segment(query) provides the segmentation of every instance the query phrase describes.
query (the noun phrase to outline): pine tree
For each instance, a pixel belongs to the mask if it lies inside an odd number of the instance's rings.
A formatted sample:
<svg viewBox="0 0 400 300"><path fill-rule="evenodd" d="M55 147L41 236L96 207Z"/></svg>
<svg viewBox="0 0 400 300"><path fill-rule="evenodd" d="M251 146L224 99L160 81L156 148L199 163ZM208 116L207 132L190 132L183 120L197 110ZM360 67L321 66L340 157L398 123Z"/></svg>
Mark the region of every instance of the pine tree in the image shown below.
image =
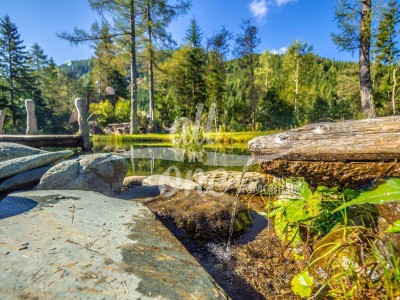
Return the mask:
<svg viewBox="0 0 400 300"><path fill-rule="evenodd" d="M107 20L112 19L112 24L110 24L110 35L104 36L96 32L88 33L83 30L74 27L74 33L70 34L66 32L61 32L58 36L69 41L74 44L87 43L92 43L99 40L113 38L119 38L121 42L121 49L127 47L130 59L129 65L130 67L130 94L131 106L130 111L131 127L130 129L131 133L138 133L137 84L138 71L137 62L137 46L136 42L137 36L139 7L139 2L144 0L89 0L91 8L102 16L107 14L108 18L102 18L105 23Z"/></svg>
<svg viewBox="0 0 400 300"><path fill-rule="evenodd" d="M372 87L370 63L371 32L372 16L372 5L371 0L338 0L335 13L338 24L339 33L332 35L334 43L337 45L340 50L349 52L354 54L356 50L359 50L359 73L360 89L361 107L366 118L375 117L375 109L372 97Z"/></svg>
<svg viewBox="0 0 400 300"><path fill-rule="evenodd" d="M207 40L208 55L207 72L206 78L207 86L208 107L211 103L215 103L216 107L215 125L216 129L220 117L223 113L224 117L223 122L226 127L227 125L226 93L227 67L226 58L229 53L229 42L232 37L231 33L223 27L220 31Z"/></svg>
<svg viewBox="0 0 400 300"><path fill-rule="evenodd" d="M206 69L206 54L204 49L202 46L202 37L203 35L196 19L192 18L190 22L190 25L186 33L186 40L189 50L186 57L187 75L187 83L189 90L189 96L186 103L186 116L193 119L195 116L197 106L201 103L206 103L206 83L205 79Z"/></svg>
<svg viewBox="0 0 400 300"><path fill-rule="evenodd" d="M178 0L171 4L169 0L145 0L141 2L141 9L142 20L140 24L139 32L142 36L141 41L145 48L145 52L148 68L148 75L149 107L150 117L152 130L155 130L154 109L155 103L154 67L157 59L157 50L171 49L174 43L170 34L166 30L171 21L179 15L185 14L190 6L190 0Z"/></svg>
<svg viewBox="0 0 400 300"><path fill-rule="evenodd" d="M257 27L251 24L250 20L244 20L240 26L243 32L237 36L236 40L236 47L234 51L236 55L240 60L245 71L248 85L247 97L250 101L251 117L251 124L252 130L256 129L257 110L258 104L258 97L256 93L255 80L255 70L257 66L258 62L258 58L257 49L261 41L257 36L258 32Z"/></svg>
<svg viewBox="0 0 400 300"><path fill-rule="evenodd" d="M378 70L377 73L378 81L382 81L381 86L383 93L387 95L388 100L391 100L393 114L396 114L396 96L397 72L399 68L400 54L400 50L398 47L397 32L398 34L398 26L400 22L400 4L395 0L390 0L387 7L383 9L382 17L379 23L377 34L375 36L375 45L376 61Z"/></svg>
<svg viewBox="0 0 400 300"><path fill-rule="evenodd" d="M7 107L11 110L13 127L15 127L22 107L21 98L25 91L30 89L26 88L31 84L31 79L29 75L29 70L27 63L28 54L19 33L16 25L12 23L8 15L5 15L0 21L0 77L7 82L5 86L9 94L7 98L7 102L0 103L1 106Z"/></svg>

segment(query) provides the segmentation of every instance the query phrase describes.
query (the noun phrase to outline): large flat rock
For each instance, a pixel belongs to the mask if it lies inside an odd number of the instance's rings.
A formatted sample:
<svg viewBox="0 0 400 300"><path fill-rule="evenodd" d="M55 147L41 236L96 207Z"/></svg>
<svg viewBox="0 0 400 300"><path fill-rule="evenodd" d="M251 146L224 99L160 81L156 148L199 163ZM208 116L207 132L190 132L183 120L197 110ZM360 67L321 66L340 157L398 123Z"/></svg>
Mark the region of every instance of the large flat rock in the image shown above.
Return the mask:
<svg viewBox="0 0 400 300"><path fill-rule="evenodd" d="M36 191L11 194L0 203L0 299L158 299L207 299L226 298L225 294L212 278L196 261L170 232L163 226L147 208L140 203L107 197L98 193L83 191Z"/></svg>

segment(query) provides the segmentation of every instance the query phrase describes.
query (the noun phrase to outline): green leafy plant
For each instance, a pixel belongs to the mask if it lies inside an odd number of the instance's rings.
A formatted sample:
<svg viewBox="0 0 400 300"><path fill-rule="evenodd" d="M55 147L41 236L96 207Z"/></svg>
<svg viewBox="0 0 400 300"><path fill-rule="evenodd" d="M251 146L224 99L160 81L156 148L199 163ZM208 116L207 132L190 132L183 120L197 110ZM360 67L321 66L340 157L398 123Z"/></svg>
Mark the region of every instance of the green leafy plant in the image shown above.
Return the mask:
<svg viewBox="0 0 400 300"><path fill-rule="evenodd" d="M342 192L338 192L337 188L331 189L324 187L320 187L313 193L305 181L291 183L298 187L299 194L294 193L288 197L279 199L273 202L273 210L269 213L269 217L274 218L274 227L277 235L283 242L301 243L304 239L301 234L301 230L307 232L306 238L308 241L311 237L316 238L329 232L335 225L341 221L343 217L340 212L332 213L332 211L343 203L344 199L350 199L356 195L355 191L349 190Z"/></svg>
<svg viewBox="0 0 400 300"><path fill-rule="evenodd" d="M294 277L291 282L292 287L292 291L297 295L298 295L302 297L310 297L314 286L314 281L313 277L311 277L307 269Z"/></svg>
<svg viewBox="0 0 400 300"><path fill-rule="evenodd" d="M341 207L336 208L334 212L338 211L353 205L372 204L382 204L395 201L400 201L400 178L391 178L387 180L387 181L380 185L375 189L368 191L363 192L357 197L351 201L347 202L340 206Z"/></svg>
<svg viewBox="0 0 400 300"><path fill-rule="evenodd" d="M392 224L394 225L392 225L388 228L387 228L386 232L389 233L400 233L400 220L397 220L397 221Z"/></svg>

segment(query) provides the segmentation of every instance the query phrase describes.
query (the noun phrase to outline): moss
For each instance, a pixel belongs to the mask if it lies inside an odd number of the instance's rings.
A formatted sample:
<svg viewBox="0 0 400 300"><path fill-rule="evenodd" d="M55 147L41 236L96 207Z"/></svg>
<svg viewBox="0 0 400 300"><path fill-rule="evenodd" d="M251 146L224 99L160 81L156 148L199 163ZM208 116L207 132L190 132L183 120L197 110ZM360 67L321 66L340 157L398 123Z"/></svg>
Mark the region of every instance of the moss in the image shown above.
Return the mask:
<svg viewBox="0 0 400 300"><path fill-rule="evenodd" d="M241 211L236 215L234 223L234 233L238 233L246 231L249 227L253 225L253 219L251 218L249 210L245 209L246 210Z"/></svg>

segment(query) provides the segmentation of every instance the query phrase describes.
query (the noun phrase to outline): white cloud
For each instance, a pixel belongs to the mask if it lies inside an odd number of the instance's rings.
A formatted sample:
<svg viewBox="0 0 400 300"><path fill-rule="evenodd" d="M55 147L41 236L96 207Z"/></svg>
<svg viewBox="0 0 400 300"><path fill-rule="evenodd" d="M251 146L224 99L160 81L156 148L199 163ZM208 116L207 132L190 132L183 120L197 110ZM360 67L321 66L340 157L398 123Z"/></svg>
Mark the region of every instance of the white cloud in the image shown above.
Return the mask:
<svg viewBox="0 0 400 300"><path fill-rule="evenodd" d="M286 4L289 3L298 1L296 0L276 0L276 2L277 6L281 6Z"/></svg>
<svg viewBox="0 0 400 300"><path fill-rule="evenodd" d="M281 47L281 48L277 50L276 49L272 49L268 51L272 54L285 54L287 50L287 48L285 47Z"/></svg>
<svg viewBox="0 0 400 300"><path fill-rule="evenodd" d="M267 6L267 2L264 0L254 0L250 3L249 7L252 15L260 22L262 22L265 18L267 14L268 10ZM283 0L279 0L281 1Z"/></svg>

